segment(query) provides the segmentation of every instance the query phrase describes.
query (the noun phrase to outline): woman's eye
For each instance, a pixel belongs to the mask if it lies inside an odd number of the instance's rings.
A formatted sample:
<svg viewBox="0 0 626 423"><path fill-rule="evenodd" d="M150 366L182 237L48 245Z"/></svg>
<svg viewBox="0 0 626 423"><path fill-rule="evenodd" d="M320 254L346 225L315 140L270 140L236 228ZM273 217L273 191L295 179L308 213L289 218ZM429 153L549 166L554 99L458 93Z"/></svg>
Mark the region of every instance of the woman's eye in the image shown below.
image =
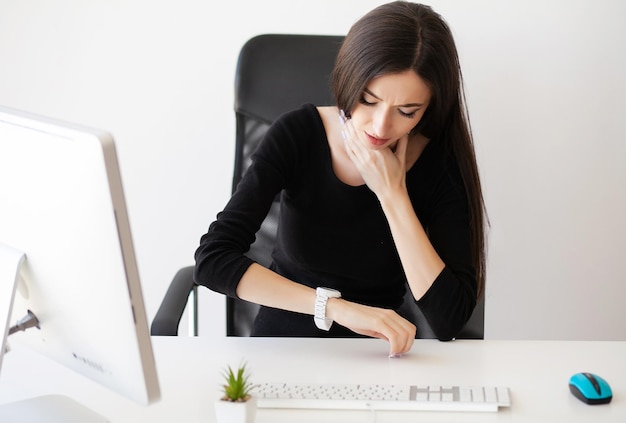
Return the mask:
<svg viewBox="0 0 626 423"><path fill-rule="evenodd" d="M367 106L371 106L375 104L376 103L367 101L365 97L363 96L361 96L359 100L360 103Z"/></svg>
<svg viewBox="0 0 626 423"><path fill-rule="evenodd" d="M412 118L416 115L417 111L417 110L410 112L405 112L401 110L399 110L399 113L403 116L408 118Z"/></svg>

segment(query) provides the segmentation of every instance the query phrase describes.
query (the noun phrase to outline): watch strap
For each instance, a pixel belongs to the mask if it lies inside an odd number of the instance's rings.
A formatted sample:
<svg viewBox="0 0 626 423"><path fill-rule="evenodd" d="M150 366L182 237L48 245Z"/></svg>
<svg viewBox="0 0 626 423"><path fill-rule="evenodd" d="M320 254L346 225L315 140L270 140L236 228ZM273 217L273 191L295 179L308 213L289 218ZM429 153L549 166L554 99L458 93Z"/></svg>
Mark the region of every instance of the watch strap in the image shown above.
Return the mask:
<svg viewBox="0 0 626 423"><path fill-rule="evenodd" d="M314 321L317 327L322 330L329 331L334 321L326 316L326 309L327 303L329 298L340 298L342 294L338 291L333 289L318 287L316 290L316 297L315 308Z"/></svg>

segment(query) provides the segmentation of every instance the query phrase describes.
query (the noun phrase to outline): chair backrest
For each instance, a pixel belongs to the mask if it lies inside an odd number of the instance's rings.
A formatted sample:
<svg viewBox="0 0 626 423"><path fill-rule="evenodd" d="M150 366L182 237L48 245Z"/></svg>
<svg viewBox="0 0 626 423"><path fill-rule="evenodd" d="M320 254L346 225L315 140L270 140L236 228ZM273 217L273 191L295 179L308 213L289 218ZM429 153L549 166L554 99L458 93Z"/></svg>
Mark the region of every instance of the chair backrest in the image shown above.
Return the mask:
<svg viewBox="0 0 626 423"><path fill-rule="evenodd" d="M235 87L236 139L235 164L232 187L233 193L250 163L250 157L275 119L283 113L299 107L305 103L312 103L316 105L334 105L330 84L330 77L336 56L344 36L288 34L263 34L250 39L241 49L236 70ZM269 265L275 241L279 212L279 197L277 197L266 218L256 235L256 239L247 255L263 265ZM232 298L227 298L227 336L249 336L253 321L258 311L258 305ZM408 297L402 312L418 325L418 338L434 337L424 318ZM468 337L483 338L483 321L480 317Z"/></svg>
<svg viewBox="0 0 626 423"><path fill-rule="evenodd" d="M236 70L235 85L236 139L235 164L232 188L233 192L250 163L250 156L255 150L273 121L283 113L297 108L306 103L312 103L316 105L330 105L334 103L330 86L330 76L338 50L344 36L291 34L264 34L255 37L246 42L240 52ZM279 211L279 199L277 196L269 213L256 235L256 240L247 254L263 265L269 265L276 235ZM248 336L258 309L257 305L228 297L227 302L227 336Z"/></svg>

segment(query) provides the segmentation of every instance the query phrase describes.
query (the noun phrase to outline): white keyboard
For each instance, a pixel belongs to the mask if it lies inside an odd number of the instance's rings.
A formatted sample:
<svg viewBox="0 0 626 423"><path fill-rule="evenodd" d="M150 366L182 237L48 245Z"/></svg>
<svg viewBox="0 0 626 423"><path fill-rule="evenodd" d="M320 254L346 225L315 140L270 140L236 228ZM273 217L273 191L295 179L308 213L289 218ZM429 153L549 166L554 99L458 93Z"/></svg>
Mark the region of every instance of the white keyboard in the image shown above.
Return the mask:
<svg viewBox="0 0 626 423"><path fill-rule="evenodd" d="M258 407L263 408L378 410L460 411L497 412L500 407L509 407L511 403L509 387L484 387L397 385L322 384L301 384L265 383L256 386L252 392L257 396Z"/></svg>

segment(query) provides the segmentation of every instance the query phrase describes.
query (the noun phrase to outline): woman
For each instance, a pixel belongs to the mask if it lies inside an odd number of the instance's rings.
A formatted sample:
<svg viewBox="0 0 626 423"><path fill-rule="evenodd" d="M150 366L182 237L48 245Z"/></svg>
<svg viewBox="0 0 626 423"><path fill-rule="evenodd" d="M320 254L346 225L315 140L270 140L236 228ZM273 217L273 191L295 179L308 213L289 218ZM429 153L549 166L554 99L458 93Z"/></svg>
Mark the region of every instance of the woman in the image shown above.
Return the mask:
<svg viewBox="0 0 626 423"><path fill-rule="evenodd" d="M202 238L196 253L195 281L213 290L262 305L251 334L261 336L370 336L389 340L391 356L410 351L416 332L415 326L397 313L407 285L439 340L451 340L468 320L483 289L485 263L484 240L484 207L470 130L465 111L458 56L450 30L442 18L426 6L398 0L376 8L354 23L339 51L332 78L336 107L303 106L278 118L253 156L253 162L227 205ZM283 191L277 244L268 269L244 257L275 195Z"/></svg>

